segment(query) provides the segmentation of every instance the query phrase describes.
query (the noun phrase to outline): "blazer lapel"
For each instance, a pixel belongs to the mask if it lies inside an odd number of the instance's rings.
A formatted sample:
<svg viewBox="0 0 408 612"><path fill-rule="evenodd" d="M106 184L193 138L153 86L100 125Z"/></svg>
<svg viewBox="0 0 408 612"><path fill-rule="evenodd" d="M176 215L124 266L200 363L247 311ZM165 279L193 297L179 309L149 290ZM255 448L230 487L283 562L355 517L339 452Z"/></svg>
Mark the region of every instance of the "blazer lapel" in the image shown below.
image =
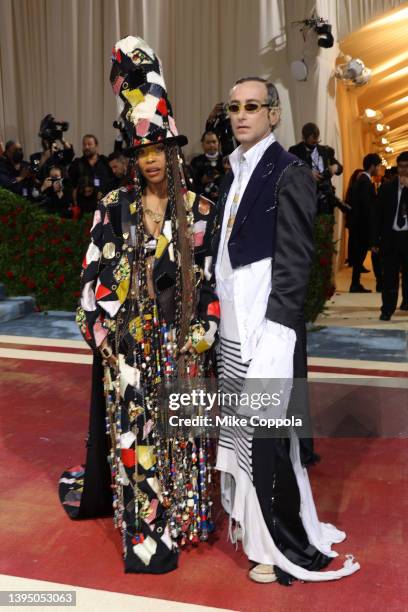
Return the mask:
<svg viewBox="0 0 408 612"><path fill-rule="evenodd" d="M246 219L250 210L254 205L259 195L265 186L266 180L275 169L275 163L282 148L276 140L267 149L254 170L242 197L231 233L231 240L235 236Z"/></svg>
<svg viewBox="0 0 408 612"><path fill-rule="evenodd" d="M217 258L222 228L225 206L228 196L230 189L234 179L234 175L232 171L227 173L221 185L219 198L218 201L217 220L215 232L211 242L212 246L213 264L214 266Z"/></svg>

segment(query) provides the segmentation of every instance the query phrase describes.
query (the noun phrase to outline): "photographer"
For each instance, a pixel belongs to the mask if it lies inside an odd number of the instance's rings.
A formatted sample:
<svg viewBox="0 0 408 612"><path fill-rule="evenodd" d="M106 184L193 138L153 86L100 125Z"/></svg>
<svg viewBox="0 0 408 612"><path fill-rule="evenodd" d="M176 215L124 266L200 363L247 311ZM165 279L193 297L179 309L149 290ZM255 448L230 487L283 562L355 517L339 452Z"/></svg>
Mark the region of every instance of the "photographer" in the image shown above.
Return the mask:
<svg viewBox="0 0 408 612"><path fill-rule="evenodd" d="M128 170L129 160L123 153L119 151L115 151L108 156L109 166L114 176L112 183L112 189L117 189L120 187L126 186L128 183Z"/></svg>
<svg viewBox="0 0 408 612"><path fill-rule="evenodd" d="M66 167L71 163L74 158L74 150L71 144L66 141L63 137L63 132L68 130L69 124L66 122L57 122L51 114L45 116L40 125L39 136L41 139L42 151L34 153L30 157L30 164L40 183L49 175L50 167L55 166Z"/></svg>
<svg viewBox="0 0 408 612"><path fill-rule="evenodd" d="M211 132L217 135L220 145L222 156L229 155L236 148L237 144L234 138L229 117L225 109L225 104L222 102L218 102L211 112L206 122L205 132Z"/></svg>
<svg viewBox="0 0 408 612"><path fill-rule="evenodd" d="M99 201L103 195L95 186L92 180L87 176L83 176L78 181L76 197L77 206L79 207L81 217L85 214L90 213L94 213L97 207Z"/></svg>
<svg viewBox="0 0 408 612"><path fill-rule="evenodd" d="M348 211L349 207L340 201L335 195L335 190L331 182L332 175L341 175L343 171L343 167L335 157L335 152L333 148L319 144L320 131L317 125L313 123L306 123L302 129L302 133L303 141L289 148L289 152L295 155L300 159L308 164L312 171L313 176L317 184L318 210L318 214L333 214L334 207L336 206L344 212Z"/></svg>
<svg viewBox="0 0 408 612"><path fill-rule="evenodd" d="M96 192L100 192L104 195L111 190L114 182L114 176L110 167L108 160L104 155L100 155L98 151L98 139L92 134L83 135L82 144L83 157L75 158L69 169L69 174L73 187L73 195L74 201L80 205L77 201L77 190L79 186L79 180L85 177L89 179L89 184L94 186Z"/></svg>
<svg viewBox="0 0 408 612"><path fill-rule="evenodd" d="M33 173L28 163L24 159L24 153L21 144L15 141L10 140L6 143L4 153L0 157L0 186L24 197L31 197L34 185Z"/></svg>
<svg viewBox="0 0 408 612"><path fill-rule="evenodd" d="M202 194L215 203L218 199L220 183L224 175L224 170L222 158L219 150L220 146L219 140L216 134L211 131L205 131L201 139L202 146L204 153L191 159L191 165L196 193Z"/></svg>
<svg viewBox="0 0 408 612"><path fill-rule="evenodd" d="M41 204L46 212L50 214L57 214L62 217L67 218L72 218L72 190L67 182L63 168L58 166L52 166L49 171L49 175L43 182L40 189L41 193L45 196Z"/></svg>

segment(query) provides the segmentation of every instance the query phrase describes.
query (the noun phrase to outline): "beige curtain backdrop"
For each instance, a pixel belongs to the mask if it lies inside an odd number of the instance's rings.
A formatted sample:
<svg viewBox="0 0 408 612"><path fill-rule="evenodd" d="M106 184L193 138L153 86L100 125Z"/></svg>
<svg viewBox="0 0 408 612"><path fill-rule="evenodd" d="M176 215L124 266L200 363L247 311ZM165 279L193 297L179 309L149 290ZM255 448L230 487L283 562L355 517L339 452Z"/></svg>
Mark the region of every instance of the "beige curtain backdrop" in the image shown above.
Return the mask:
<svg viewBox="0 0 408 612"><path fill-rule="evenodd" d="M0 0L0 139L20 138L28 155L39 148L39 140L37 136L40 119L48 112L71 123L67 136L79 153L81 136L88 131L99 136L101 150L109 154L115 134L112 123L116 116L116 106L109 82L111 46L121 37L131 34L143 36L162 58L168 88L179 130L190 138L187 155L200 150L199 140L206 116L217 101L225 100L231 84L241 75L258 74L271 78L277 85L282 99L283 115L278 137L284 146L289 146L300 139L301 126L306 120L319 123L323 141L333 146L341 157L340 131L335 102L336 86L332 74L338 47L320 50L312 33L304 43L298 27L291 24L309 16L315 7L320 15L331 20L335 36L343 37L373 17L402 3L390 0L88 0ZM308 81L300 83L294 81L290 73L290 61L305 58L309 72Z"/></svg>
<svg viewBox="0 0 408 612"><path fill-rule="evenodd" d="M205 119L216 102L225 99L230 86L239 76L259 74L274 77L281 94L284 108L284 121L279 130L280 139L289 146L294 140L288 89L289 77L286 64L285 12L283 0L0 0L0 139L20 138L28 154L38 149L39 141L37 136L40 119L49 111L59 119L71 122L67 137L79 151L81 135L89 131L98 135L101 150L107 153L112 149L115 133L112 123L116 116L116 105L109 81L111 47L118 39L129 34L143 36L156 51L163 61L165 76L179 130L189 136L190 142L187 154L200 149L199 141Z"/></svg>

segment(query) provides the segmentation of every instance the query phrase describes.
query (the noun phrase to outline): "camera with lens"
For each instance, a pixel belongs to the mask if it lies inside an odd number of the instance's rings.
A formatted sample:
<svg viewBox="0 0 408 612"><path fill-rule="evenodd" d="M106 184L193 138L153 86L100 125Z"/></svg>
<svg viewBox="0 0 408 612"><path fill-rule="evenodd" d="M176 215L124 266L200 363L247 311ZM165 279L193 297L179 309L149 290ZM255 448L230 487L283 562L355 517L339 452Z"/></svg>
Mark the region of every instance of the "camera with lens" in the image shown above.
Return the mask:
<svg viewBox="0 0 408 612"><path fill-rule="evenodd" d="M69 127L69 123L64 121L56 121L52 114L47 114L40 123L39 137L47 142L51 146L55 141L62 140L63 132L67 131Z"/></svg>
<svg viewBox="0 0 408 612"><path fill-rule="evenodd" d="M208 164L205 168L205 173L209 179L216 179L219 174L219 173L216 167L211 166L213 165Z"/></svg>
<svg viewBox="0 0 408 612"><path fill-rule="evenodd" d="M339 208L344 214L352 210L350 206L338 198L335 193L335 189L332 184L331 180L332 176L330 170L327 169L320 173L322 178L317 183L318 214L333 214L335 207Z"/></svg>

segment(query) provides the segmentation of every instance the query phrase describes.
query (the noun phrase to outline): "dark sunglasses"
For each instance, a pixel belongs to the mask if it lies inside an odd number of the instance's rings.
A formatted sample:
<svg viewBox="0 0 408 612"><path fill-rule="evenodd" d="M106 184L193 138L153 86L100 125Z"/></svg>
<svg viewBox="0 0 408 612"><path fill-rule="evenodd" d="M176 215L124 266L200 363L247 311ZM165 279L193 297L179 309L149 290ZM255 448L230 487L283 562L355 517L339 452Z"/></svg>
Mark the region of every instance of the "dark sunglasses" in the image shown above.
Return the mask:
<svg viewBox="0 0 408 612"><path fill-rule="evenodd" d="M244 108L245 111L249 113L255 113L259 112L261 108L266 107L270 107L270 105L266 103L263 103L255 101L253 102L248 102L244 104L239 103L235 102L230 103L225 106L226 111L231 114L236 114L240 112L241 108Z"/></svg>

